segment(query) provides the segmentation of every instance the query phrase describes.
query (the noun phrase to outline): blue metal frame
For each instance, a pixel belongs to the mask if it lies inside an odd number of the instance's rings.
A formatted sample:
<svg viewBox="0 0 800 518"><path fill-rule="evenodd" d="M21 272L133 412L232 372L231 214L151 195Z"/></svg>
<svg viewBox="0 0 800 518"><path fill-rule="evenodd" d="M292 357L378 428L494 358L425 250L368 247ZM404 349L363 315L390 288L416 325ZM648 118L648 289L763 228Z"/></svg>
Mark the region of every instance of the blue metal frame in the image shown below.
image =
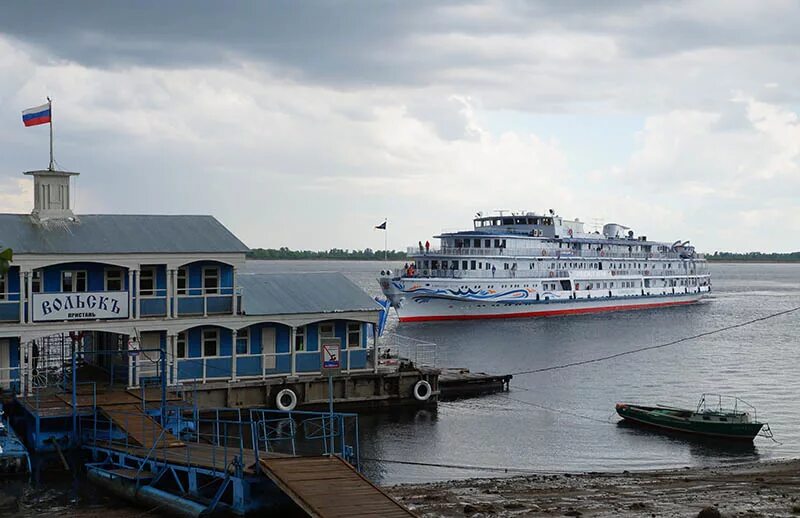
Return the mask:
<svg viewBox="0 0 800 518"><path fill-rule="evenodd" d="M95 462L91 467L104 470L110 476L114 467L137 469L131 482L137 491L144 486L157 487L167 475L176 485L181 495L191 494L200 495L204 488L212 487L214 492L203 495L210 502L207 512L222 506L237 514L242 514L258 505L247 496L261 494L263 490L253 491L269 481L259 473L260 460L282 450L296 456L298 451L309 451L309 444L328 455L340 455L358 468L359 462L357 414L310 412L302 411L252 410L246 412L233 408L215 408L202 411L209 417L201 417L198 408L192 407L169 406L162 415L179 424L185 420L193 420L192 432L183 435L184 442L202 443L206 452L211 449L212 468L192 460L192 448L186 446L186 458L179 462L167 458L168 445L162 440L168 428L161 428L152 446L143 454L141 448L132 448L127 434L115 433L115 425L95 409L94 413L81 419L83 447L91 453ZM245 472L245 461L255 460L255 473ZM247 432L251 435L252 449L247 448ZM145 472L155 473L154 477L140 477ZM200 477L209 480L202 484Z"/></svg>

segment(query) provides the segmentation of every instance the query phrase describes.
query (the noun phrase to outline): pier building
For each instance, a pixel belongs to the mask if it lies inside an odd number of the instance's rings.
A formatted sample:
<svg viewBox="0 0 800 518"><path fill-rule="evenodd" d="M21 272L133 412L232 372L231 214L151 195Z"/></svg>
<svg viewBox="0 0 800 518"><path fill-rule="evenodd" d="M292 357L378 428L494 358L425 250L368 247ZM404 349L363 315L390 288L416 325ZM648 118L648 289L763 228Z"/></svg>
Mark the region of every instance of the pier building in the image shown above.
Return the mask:
<svg viewBox="0 0 800 518"><path fill-rule="evenodd" d="M340 342L342 371L347 373L377 371L373 360L377 337L375 331L382 309L372 298L339 273L293 274L241 274L248 247L214 217L205 215L74 215L71 205L70 180L79 173L46 170L28 172L34 183L34 206L31 214L0 214L0 244L15 251L10 270L0 278L0 388L24 395L63 382L74 352L78 352L82 379L133 389L165 378L170 388L189 383L225 385L277 378L283 380L320 373L320 342L331 338ZM262 393L259 404L270 403Z"/></svg>

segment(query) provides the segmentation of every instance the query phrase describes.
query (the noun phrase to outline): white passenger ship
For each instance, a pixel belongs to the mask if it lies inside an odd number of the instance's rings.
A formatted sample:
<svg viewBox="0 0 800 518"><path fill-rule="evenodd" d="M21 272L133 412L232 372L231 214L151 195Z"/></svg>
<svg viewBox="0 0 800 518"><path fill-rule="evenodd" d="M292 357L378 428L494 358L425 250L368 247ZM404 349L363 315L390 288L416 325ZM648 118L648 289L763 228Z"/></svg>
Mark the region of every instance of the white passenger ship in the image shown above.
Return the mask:
<svg viewBox="0 0 800 518"><path fill-rule="evenodd" d="M478 212L473 230L443 233L435 238L441 241L440 249L430 249L424 245L408 250L413 262L402 272L383 271L379 280L383 292L397 311L401 322L546 316L661 307L695 303L711 290L711 282L705 259L687 241L657 242L635 234L627 227L612 223L603 226L602 232L586 232L582 221L563 219L550 210L548 214L518 213L484 216Z"/></svg>

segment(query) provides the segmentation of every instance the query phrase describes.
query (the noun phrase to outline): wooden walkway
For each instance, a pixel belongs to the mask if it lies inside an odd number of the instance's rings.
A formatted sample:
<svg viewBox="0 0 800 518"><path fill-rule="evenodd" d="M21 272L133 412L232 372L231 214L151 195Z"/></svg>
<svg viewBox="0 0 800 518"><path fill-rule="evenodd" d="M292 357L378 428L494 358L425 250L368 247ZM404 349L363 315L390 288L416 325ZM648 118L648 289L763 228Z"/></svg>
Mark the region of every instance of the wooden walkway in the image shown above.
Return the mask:
<svg viewBox="0 0 800 518"><path fill-rule="evenodd" d="M337 457L302 457L263 459L259 462L263 472L288 496L310 516L316 518L336 518L378 516L385 518L405 518L417 516L373 484L346 462Z"/></svg>
<svg viewBox="0 0 800 518"><path fill-rule="evenodd" d="M183 442L171 433L167 431L154 419L143 411L139 404L115 404L113 405L99 405L98 409L105 415L119 428L124 432L128 434L129 440L137 445L150 448L159 440L158 447L179 447L184 446Z"/></svg>

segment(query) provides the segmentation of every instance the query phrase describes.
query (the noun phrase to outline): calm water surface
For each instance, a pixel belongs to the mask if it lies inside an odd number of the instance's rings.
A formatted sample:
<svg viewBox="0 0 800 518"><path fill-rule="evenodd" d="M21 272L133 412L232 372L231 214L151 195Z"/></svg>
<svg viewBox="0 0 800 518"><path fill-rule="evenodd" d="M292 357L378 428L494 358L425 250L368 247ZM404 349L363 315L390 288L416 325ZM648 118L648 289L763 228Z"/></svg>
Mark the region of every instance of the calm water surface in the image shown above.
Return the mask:
<svg viewBox="0 0 800 518"><path fill-rule="evenodd" d="M514 376L509 394L441 403L436 411L410 410L361 416L361 457L385 460L364 462L367 475L381 484L428 481L479 476L498 476L501 472L396 464L391 460L553 471L631 470L705 465L800 456L800 386L798 348L800 313L794 313L746 327L609 361L538 374ZM705 332L800 305L800 265L761 265L711 264L715 292L701 305L633 312L534 319L399 325L393 314L389 330L438 343L447 365L498 373L510 373L594 358ZM781 445L758 437L752 447L735 447L679 439L618 425L612 411L617 401L636 401L693 407L703 391L738 395L758 407L759 417L769 422ZM24 482L0 482L0 514L9 509L17 516L39 516L46 512L64 514L121 513L120 504L90 488L50 474L49 481L34 485ZM380 295L375 273L384 265L372 262L253 261L246 269L253 272L340 271L372 295Z"/></svg>
<svg viewBox="0 0 800 518"><path fill-rule="evenodd" d="M703 465L800 456L799 347L800 312L737 329L610 361L532 375L514 376L509 394L442 403L437 410L361 416L361 448L363 457L433 463L487 466L560 471L645 469ZM800 265L711 264L715 292L700 305L642 311L536 319L398 324L395 315L389 326L403 335L435 341L449 365L498 373L510 373L598 357L705 332L800 305ZM679 439L617 425L613 412L616 401L637 401L694 407L703 391L737 395L757 407L759 417L769 422L780 444L757 437L754 447L740 448ZM328 270L342 272L372 295L380 295L375 275L382 265L369 262L251 262L249 269L260 272ZM494 475L490 472L404 465L387 462L367 462L368 475L384 484ZM565 410L591 419L543 409L533 405Z"/></svg>

